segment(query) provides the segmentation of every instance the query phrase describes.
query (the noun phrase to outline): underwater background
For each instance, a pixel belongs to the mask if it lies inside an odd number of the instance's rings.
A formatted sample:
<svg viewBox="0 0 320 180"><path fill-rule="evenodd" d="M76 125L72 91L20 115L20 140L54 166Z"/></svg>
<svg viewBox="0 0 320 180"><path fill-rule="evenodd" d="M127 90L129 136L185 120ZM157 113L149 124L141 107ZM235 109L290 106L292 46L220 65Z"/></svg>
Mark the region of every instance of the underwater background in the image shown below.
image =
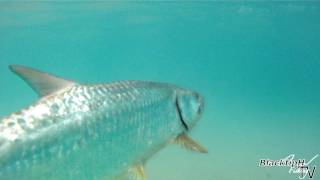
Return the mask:
<svg viewBox="0 0 320 180"><path fill-rule="evenodd" d="M260 159L281 159L295 153L295 159L310 159L320 153L320 2L129 2L118 3L114 2L53 1L49 2L0 2L0 117L5 116L28 105L37 99L36 95L24 82L8 70L8 64L19 64L29 66L79 82L90 83L109 82L119 80L146 80L167 82L198 91L205 97L205 108L204 115L192 132L191 136L209 149L209 154L200 154L188 151L174 145L165 148L148 161L146 168L147 177L151 180L191 180L195 179L208 180L253 180L280 179L285 180L298 179L299 174L289 174L289 167L259 167ZM320 168L320 156L310 163ZM320 179L320 169L315 169L314 179Z"/></svg>

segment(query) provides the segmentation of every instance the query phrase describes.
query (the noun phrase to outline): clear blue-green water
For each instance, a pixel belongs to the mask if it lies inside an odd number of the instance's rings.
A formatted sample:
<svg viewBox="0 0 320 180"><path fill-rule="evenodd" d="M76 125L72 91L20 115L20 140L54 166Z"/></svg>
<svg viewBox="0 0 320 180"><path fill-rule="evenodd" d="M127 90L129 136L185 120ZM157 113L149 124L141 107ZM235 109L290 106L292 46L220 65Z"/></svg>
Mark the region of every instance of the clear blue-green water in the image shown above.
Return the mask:
<svg viewBox="0 0 320 180"><path fill-rule="evenodd" d="M191 180L195 179L208 180L231 180L298 179L298 174L288 174L289 167L259 167L259 159L266 158L277 160L295 154L295 158L309 160L320 152L320 2L210 2L194 3L188 2L126 3L104 2L71 2L21 3L0 2L0 116L4 116L26 106L37 99L35 93L23 82L9 71L7 67L11 64L20 64L29 66L81 82L106 82L131 79L159 81L172 83L198 91L204 96L206 102L204 115L191 135L209 149L209 154L204 155L184 150L176 146L171 146L161 151L148 162L146 168L147 177L152 180ZM311 163L320 167L320 156ZM315 169L314 178L320 178L320 169Z"/></svg>

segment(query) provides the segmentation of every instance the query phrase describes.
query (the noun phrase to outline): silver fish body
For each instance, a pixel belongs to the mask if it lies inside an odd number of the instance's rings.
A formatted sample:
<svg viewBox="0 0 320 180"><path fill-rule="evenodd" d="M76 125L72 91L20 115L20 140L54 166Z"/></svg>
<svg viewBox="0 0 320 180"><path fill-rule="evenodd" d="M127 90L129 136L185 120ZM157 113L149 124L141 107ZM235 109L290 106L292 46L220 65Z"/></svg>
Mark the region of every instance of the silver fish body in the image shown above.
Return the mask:
<svg viewBox="0 0 320 180"><path fill-rule="evenodd" d="M195 93L169 84L138 81L125 81L101 85L84 85L76 84L41 98L32 105L2 119L0 125L0 180L60 179L101 179L113 177L128 169L136 164L144 164L147 159L166 145L173 142L178 135L186 131L193 126L196 120L180 119L189 114L183 109L188 107L178 102L181 94L191 94L196 98L196 109L202 108L203 104L201 97Z"/></svg>

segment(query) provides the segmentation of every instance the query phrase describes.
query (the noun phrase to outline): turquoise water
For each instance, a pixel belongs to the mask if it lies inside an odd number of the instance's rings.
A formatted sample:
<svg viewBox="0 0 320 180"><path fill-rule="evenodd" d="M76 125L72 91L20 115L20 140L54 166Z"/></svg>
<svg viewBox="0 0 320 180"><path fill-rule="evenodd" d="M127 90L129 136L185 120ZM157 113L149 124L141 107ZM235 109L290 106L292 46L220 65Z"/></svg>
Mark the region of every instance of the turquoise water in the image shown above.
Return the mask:
<svg viewBox="0 0 320 180"><path fill-rule="evenodd" d="M205 155L187 151L177 146L170 146L160 152L147 163L146 170L147 176L152 180L185 180L202 179L206 180L271 179L298 179L298 174L288 174L289 167L259 167L259 159L266 158L277 160L294 153L297 159L309 160L320 152L320 25L320 2L246 3L223 2L201 3L111 3L97 2L93 3L79 2L17 3L0 2L0 116L6 115L28 105L37 99L36 94L24 83L7 69L9 64L23 64L81 82L106 82L131 79L169 82L198 91L205 97L206 103L204 115L191 135L209 149L209 154ZM311 163L320 167L320 156ZM320 178L320 169L315 169L314 178Z"/></svg>

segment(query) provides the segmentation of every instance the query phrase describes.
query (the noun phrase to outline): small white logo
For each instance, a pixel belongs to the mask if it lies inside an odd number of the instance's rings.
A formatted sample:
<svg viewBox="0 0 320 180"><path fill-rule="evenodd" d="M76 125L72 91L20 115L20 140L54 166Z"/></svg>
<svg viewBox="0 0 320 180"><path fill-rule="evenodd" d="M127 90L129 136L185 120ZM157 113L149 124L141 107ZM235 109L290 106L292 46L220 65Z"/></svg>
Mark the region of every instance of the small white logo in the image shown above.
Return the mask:
<svg viewBox="0 0 320 180"><path fill-rule="evenodd" d="M260 159L259 164L260 167L289 167L289 171L287 171L291 174L298 174L298 178L300 179L304 179L308 177L309 179L313 179L315 174L314 174L316 169L316 165L313 165L312 167L311 163L320 155L318 154L316 155L308 161L304 159L295 159L295 155L294 154L290 154L290 155L282 159L277 160L265 159Z"/></svg>

